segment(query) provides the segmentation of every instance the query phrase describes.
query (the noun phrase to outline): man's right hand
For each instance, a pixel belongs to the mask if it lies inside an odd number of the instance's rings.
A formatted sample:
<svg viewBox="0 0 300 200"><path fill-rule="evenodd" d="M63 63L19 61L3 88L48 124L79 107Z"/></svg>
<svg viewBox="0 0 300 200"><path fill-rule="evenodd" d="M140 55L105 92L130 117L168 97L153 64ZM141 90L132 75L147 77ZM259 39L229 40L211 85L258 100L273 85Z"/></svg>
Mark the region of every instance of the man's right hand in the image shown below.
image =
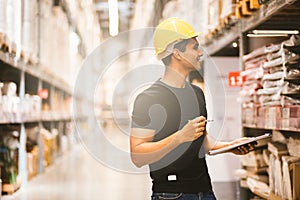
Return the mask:
<svg viewBox="0 0 300 200"><path fill-rule="evenodd" d="M194 120L189 120L187 124L179 131L178 132L177 131L179 140L183 143L186 142L190 142L196 140L203 135L206 129L205 130L206 121L205 123L206 118L202 116L199 117L192 119Z"/></svg>

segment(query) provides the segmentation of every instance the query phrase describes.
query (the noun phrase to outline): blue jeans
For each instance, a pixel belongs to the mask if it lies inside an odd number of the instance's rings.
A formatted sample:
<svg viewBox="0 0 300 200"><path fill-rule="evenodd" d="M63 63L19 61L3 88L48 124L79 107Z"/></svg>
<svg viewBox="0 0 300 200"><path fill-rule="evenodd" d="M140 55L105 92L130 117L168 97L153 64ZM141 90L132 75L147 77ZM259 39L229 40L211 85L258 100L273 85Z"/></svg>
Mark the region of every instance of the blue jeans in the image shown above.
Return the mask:
<svg viewBox="0 0 300 200"><path fill-rule="evenodd" d="M211 191L207 191L209 192L201 192L198 194L180 193L153 193L151 200L216 200L216 198L213 192Z"/></svg>

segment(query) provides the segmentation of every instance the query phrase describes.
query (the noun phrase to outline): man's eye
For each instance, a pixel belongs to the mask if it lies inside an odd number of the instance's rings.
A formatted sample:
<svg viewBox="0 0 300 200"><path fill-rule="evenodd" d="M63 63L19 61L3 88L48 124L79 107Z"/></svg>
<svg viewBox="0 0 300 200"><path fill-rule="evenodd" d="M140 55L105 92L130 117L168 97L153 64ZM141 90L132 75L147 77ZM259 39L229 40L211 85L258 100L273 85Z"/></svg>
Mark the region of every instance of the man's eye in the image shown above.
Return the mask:
<svg viewBox="0 0 300 200"><path fill-rule="evenodd" d="M198 44L194 45L194 48L193 49L197 50L199 47L199 45Z"/></svg>

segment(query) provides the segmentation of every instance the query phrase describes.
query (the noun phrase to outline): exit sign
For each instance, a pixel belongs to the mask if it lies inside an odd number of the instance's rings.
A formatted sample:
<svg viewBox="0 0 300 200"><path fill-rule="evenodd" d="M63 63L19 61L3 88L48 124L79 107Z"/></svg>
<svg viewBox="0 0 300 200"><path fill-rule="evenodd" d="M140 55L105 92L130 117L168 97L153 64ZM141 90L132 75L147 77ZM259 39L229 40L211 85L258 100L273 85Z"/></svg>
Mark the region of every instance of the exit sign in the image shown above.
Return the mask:
<svg viewBox="0 0 300 200"><path fill-rule="evenodd" d="M242 86L245 80L245 77L240 75L240 72L229 72L228 78L229 80L229 86L233 87L238 86L238 87Z"/></svg>

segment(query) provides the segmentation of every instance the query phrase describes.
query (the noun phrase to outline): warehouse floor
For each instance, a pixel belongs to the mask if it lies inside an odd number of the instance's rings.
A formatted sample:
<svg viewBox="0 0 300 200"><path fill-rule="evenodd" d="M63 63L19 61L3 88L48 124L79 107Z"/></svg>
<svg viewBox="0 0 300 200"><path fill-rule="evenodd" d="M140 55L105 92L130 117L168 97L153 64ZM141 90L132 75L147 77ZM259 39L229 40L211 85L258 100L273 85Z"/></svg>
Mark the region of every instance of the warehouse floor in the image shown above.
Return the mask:
<svg viewBox="0 0 300 200"><path fill-rule="evenodd" d="M120 200L145 200L150 199L151 191L151 181L147 174L135 174L117 171L105 166L92 157L81 144L77 144L72 149L63 156L57 159L54 164L47 168L44 173L35 177L27 183L27 186L23 187L18 191L12 195L8 195L2 196L2 200L54 200L70 199L74 200L95 199ZM227 200L231 200L238 199L237 188L236 183L213 183L215 192L218 199ZM109 138L112 139L117 140L121 137Z"/></svg>

